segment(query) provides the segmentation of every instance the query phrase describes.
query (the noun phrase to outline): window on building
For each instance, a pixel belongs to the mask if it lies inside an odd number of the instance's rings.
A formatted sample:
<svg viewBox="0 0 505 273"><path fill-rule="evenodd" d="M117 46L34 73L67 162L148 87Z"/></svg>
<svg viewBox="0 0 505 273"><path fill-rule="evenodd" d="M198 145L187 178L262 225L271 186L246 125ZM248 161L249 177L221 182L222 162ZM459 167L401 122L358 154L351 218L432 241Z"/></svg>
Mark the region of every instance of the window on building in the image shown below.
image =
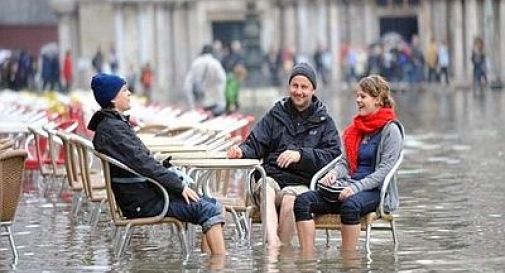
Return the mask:
<svg viewBox="0 0 505 273"><path fill-rule="evenodd" d="M376 0L377 7L378 6L387 6L388 4L388 0Z"/></svg>
<svg viewBox="0 0 505 273"><path fill-rule="evenodd" d="M376 5L382 7L387 7L385 8L391 7L395 7L406 8L419 5L420 1L421 0L376 0Z"/></svg>

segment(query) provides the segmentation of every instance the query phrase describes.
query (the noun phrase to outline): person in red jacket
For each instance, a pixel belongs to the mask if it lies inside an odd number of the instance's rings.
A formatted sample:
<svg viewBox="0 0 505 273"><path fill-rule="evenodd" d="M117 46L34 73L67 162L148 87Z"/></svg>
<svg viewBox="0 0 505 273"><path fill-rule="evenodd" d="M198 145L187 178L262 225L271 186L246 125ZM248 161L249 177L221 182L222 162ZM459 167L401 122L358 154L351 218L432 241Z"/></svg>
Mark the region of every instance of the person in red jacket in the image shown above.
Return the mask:
<svg viewBox="0 0 505 273"><path fill-rule="evenodd" d="M71 52L70 50L67 50L65 55L63 67L63 77L65 84L65 92L69 93L72 84L73 76L73 63L72 59Z"/></svg>

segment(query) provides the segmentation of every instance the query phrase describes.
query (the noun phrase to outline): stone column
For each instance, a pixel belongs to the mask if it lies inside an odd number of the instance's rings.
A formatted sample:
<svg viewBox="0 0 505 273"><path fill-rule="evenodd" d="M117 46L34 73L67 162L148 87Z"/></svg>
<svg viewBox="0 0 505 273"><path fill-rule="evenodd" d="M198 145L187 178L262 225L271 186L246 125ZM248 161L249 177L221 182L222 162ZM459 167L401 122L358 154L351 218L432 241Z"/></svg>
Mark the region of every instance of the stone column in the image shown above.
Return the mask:
<svg viewBox="0 0 505 273"><path fill-rule="evenodd" d="M364 35L364 41L366 45L370 44L375 40L379 38L379 24L373 13L371 1L364 1L363 4L363 9L364 7L362 20L364 20L364 33L361 35Z"/></svg>
<svg viewBox="0 0 505 273"><path fill-rule="evenodd" d="M465 65L464 56L464 50L463 27L463 11L462 0L451 0L450 20L451 30L450 44L448 43L449 52L452 52L451 57L451 68L453 72L454 78L455 81L460 82L464 79L465 74L464 63Z"/></svg>
<svg viewBox="0 0 505 273"><path fill-rule="evenodd" d="M139 56L139 63L140 67L144 67L146 60L147 62L147 34L145 30L146 28L147 22L147 11L146 6L139 4L138 4L137 8L138 16L138 20L137 24L138 28Z"/></svg>
<svg viewBox="0 0 505 273"><path fill-rule="evenodd" d="M157 71L156 72L156 80L158 88L158 92L154 94L153 100L157 101L159 100L168 101L170 89L172 85L171 65L172 61L171 59L172 55L170 54L171 50L171 39L170 39L172 27L170 20L170 16L167 5L161 3L155 7L155 17L156 55L155 59Z"/></svg>
<svg viewBox="0 0 505 273"><path fill-rule="evenodd" d="M483 4L484 22L483 28L484 34L484 38L483 36L485 46L484 50L487 57L488 67L489 68L487 72L488 80L493 81L495 80L497 76L495 72L496 64L499 57L499 53L495 46L495 24L494 22L495 18L493 10L493 0L484 0Z"/></svg>
<svg viewBox="0 0 505 273"><path fill-rule="evenodd" d="M73 86L76 87L88 86L89 84L88 79L85 74L78 70L78 64L81 58L81 51L79 27L77 8L77 4L75 0L50 0L49 5L56 13L58 17L58 44L60 67L63 68L63 62L66 51L70 49L73 61Z"/></svg>
<svg viewBox="0 0 505 273"><path fill-rule="evenodd" d="M499 35L500 39L499 42L500 54L501 80L505 80L505 1L501 0L499 3Z"/></svg>
<svg viewBox="0 0 505 273"><path fill-rule="evenodd" d="M128 69L125 56L124 27L123 5L117 3L114 7L114 15L115 47L116 53L118 60L119 65L118 72L121 75L125 75Z"/></svg>
<svg viewBox="0 0 505 273"><path fill-rule="evenodd" d="M184 4L175 4L173 11L173 20L172 24L174 28L173 37L174 44L172 43L174 49L173 53L174 61L173 69L174 67L174 85L171 87L177 90L182 90L185 75L189 68L190 61L197 56L190 56L189 46L190 47L188 35L190 35L188 32L189 27L187 25L188 20L186 19L187 14L185 10L186 9Z"/></svg>
<svg viewBox="0 0 505 273"><path fill-rule="evenodd" d="M348 26L349 30L349 42L352 47L366 47L366 45L364 45L363 33L361 30L360 26L363 22L361 17L359 13L358 7L356 1L350 1L348 4L348 14L349 18L347 26Z"/></svg>
<svg viewBox="0 0 505 273"><path fill-rule="evenodd" d="M426 48L432 35L433 35L432 29L431 2L430 0L423 0L425 1L421 1L421 10L419 18L419 30L420 30L418 35L420 39L421 45L421 49L422 49Z"/></svg>
<svg viewBox="0 0 505 273"><path fill-rule="evenodd" d="M447 6L447 1L433 1L433 5L432 9L433 13L432 22L433 37L435 38L437 43L438 43L442 40L447 40L447 21L448 17Z"/></svg>
<svg viewBox="0 0 505 273"><path fill-rule="evenodd" d="M279 45L279 41L280 37L279 32L279 25L280 11L279 7L276 3L272 2L262 2L260 6L260 19L262 27L261 36L261 46L264 52L266 52L273 46L277 48Z"/></svg>
<svg viewBox="0 0 505 273"><path fill-rule="evenodd" d="M471 55L473 47L474 39L479 36L478 32L477 9L477 4L476 0L464 0L465 5L464 9L465 11L464 18L465 18L464 22L465 34L466 39L465 40L465 55L464 59L465 63L465 74L468 79L472 79L473 70L473 66L471 60Z"/></svg>
<svg viewBox="0 0 505 273"><path fill-rule="evenodd" d="M286 18L285 20L286 14L286 6L283 2L279 2L279 20L278 24L279 30L278 43L277 45L279 50L286 47L287 46L286 37L286 28L285 23L286 25Z"/></svg>
<svg viewBox="0 0 505 273"><path fill-rule="evenodd" d="M187 52L189 61L193 60L200 52L204 43L208 44L212 44L212 33L207 31L202 30L207 29L207 25L205 11L201 6L205 3L200 1L194 2L187 2L183 5L185 14L185 23L189 35L187 35L188 43L189 47Z"/></svg>
<svg viewBox="0 0 505 273"><path fill-rule="evenodd" d="M327 11L329 20L328 23L328 32L329 48L331 52L332 56L333 63L332 68L332 81L338 83L341 79L341 71L340 62L341 64L340 55L340 41L339 18L339 7L337 1L328 1Z"/></svg>
<svg viewBox="0 0 505 273"><path fill-rule="evenodd" d="M296 28L295 28L298 33L297 41L296 42L297 52L307 55L309 53L309 49L307 46L307 39L309 38L308 33L308 9L306 0L299 0L296 11Z"/></svg>
<svg viewBox="0 0 505 273"><path fill-rule="evenodd" d="M152 63L153 59L154 45L154 33L153 35L154 27L153 19L154 15L153 8L153 4L149 3L143 3L139 5L138 10L139 14L138 18L139 38L139 51L140 63L142 67L148 62Z"/></svg>
<svg viewBox="0 0 505 273"><path fill-rule="evenodd" d="M327 34L328 18L326 1L322 0L318 0L316 4L317 4L316 14L317 25L316 23L317 37L317 43L323 45L327 47L329 46L328 36Z"/></svg>
<svg viewBox="0 0 505 273"><path fill-rule="evenodd" d="M286 48L288 48L292 51L296 46L297 36L298 32L296 26L296 16L294 7L293 3L287 3L285 4L284 13L284 22L283 27L285 28L281 31L285 34L285 39L284 43Z"/></svg>
<svg viewBox="0 0 505 273"><path fill-rule="evenodd" d="M79 38L79 31L77 19L77 4L75 0L51 0L49 3L51 7L56 13L58 17L58 35L59 51L60 61L64 56L66 51L71 49L73 57L75 66L80 55Z"/></svg>

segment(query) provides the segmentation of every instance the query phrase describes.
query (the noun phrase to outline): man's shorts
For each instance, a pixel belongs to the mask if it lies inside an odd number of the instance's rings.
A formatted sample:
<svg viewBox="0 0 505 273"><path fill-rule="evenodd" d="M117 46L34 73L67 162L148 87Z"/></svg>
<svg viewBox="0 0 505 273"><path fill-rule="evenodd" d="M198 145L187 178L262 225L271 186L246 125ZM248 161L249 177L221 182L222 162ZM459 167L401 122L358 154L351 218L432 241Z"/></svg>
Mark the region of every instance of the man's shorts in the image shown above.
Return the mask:
<svg viewBox="0 0 505 273"><path fill-rule="evenodd" d="M280 207L283 197L286 195L296 196L305 192L309 191L309 188L305 185L287 186L281 189L277 181L270 177L266 177L267 186L271 188L275 191L275 203L276 207ZM254 196L260 200L261 192L262 194L261 180L256 185L254 189Z"/></svg>

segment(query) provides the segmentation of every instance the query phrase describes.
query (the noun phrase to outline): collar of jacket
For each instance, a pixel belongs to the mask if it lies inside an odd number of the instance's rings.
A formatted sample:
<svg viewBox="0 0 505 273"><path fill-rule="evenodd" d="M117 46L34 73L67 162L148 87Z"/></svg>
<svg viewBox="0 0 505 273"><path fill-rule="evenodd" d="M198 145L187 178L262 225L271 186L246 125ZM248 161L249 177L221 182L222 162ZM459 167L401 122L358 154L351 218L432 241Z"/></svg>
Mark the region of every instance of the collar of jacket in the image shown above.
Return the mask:
<svg viewBox="0 0 505 273"><path fill-rule="evenodd" d="M314 95L312 98L312 103L303 115L305 122L318 124L325 121L328 117L328 113L325 105ZM284 97L275 104L272 110L274 115L285 122L292 122L291 116L298 115L297 111L292 104L290 97ZM286 121L282 119L287 119Z"/></svg>
<svg viewBox="0 0 505 273"><path fill-rule="evenodd" d="M121 120L128 124L130 127L129 120L129 116L124 115L115 110L111 109L102 109L94 113L88 124L87 128L92 131L96 131L96 129L101 122L106 118L112 118Z"/></svg>
<svg viewBox="0 0 505 273"><path fill-rule="evenodd" d="M285 97L276 103L273 108L272 113L273 117L281 121L288 129L293 135L298 131L295 126L295 121L294 117L296 109L292 106L289 97ZM325 105L315 96L313 96L311 105L309 109L308 115L303 121L300 125L304 128L302 131L312 128L314 126L324 122L328 119L328 114Z"/></svg>

